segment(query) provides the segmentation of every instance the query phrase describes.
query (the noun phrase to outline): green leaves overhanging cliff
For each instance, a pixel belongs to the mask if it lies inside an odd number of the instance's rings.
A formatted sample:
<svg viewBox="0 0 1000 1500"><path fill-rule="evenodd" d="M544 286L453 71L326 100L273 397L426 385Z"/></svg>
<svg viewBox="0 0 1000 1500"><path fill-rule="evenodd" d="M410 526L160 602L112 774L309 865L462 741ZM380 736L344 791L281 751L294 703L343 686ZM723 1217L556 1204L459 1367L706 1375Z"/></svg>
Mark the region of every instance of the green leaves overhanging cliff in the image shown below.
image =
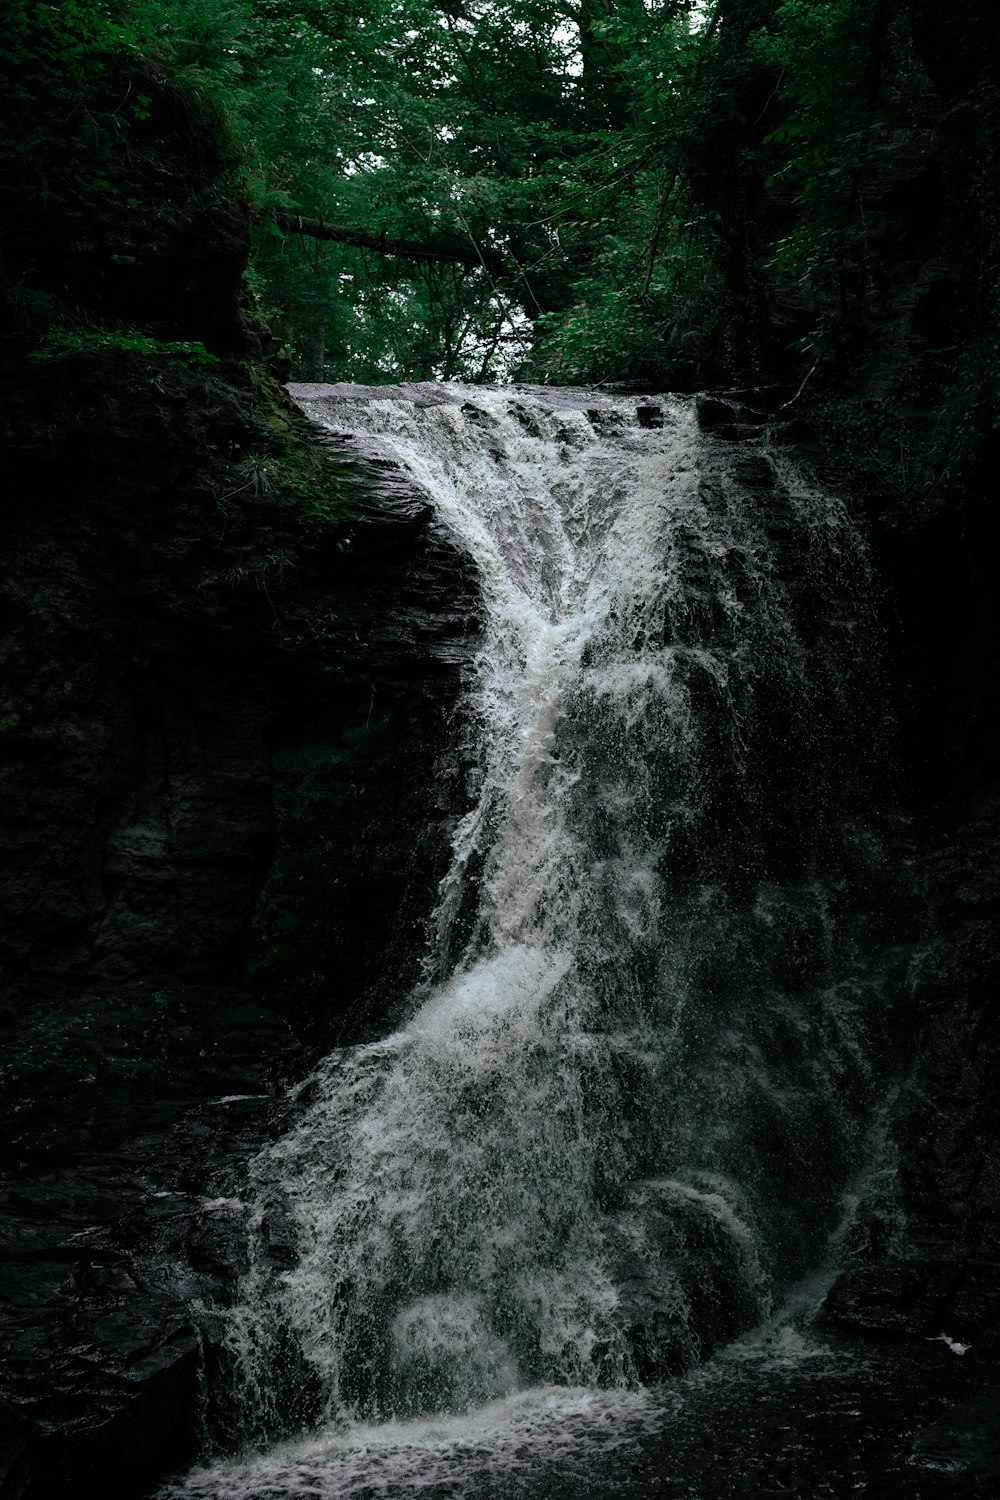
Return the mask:
<svg viewBox="0 0 1000 1500"><path fill-rule="evenodd" d="M631 379L667 387L778 381L846 456L922 506L977 485L992 459L1000 379L1000 273L997 244L1000 120L998 20L985 0L946 10L915 0L597 0L374 0L361 11L338 0L111 0L104 5L17 0L8 27L2 111L7 139L3 281L10 323L56 340L95 332L214 347L239 298L256 302L284 340L299 378L595 381ZM247 233L242 197L254 223L250 278L234 269L230 303L216 319L162 267L160 307L129 257L137 237L151 244L199 221L203 256L234 254Z"/></svg>

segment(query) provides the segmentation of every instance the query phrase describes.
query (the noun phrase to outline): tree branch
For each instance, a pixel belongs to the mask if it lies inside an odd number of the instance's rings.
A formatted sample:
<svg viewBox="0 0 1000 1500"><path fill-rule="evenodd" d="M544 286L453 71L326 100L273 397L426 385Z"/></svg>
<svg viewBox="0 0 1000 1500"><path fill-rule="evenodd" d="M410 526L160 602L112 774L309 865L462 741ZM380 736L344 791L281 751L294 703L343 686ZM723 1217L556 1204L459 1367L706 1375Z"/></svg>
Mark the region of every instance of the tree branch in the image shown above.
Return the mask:
<svg viewBox="0 0 1000 1500"><path fill-rule="evenodd" d="M273 216L278 227L285 232L349 245L387 255L393 255L424 262L449 262L486 270L492 276L503 276L507 268L503 259L473 244L421 242L402 239L391 239L380 233L355 229L284 211L276 211Z"/></svg>

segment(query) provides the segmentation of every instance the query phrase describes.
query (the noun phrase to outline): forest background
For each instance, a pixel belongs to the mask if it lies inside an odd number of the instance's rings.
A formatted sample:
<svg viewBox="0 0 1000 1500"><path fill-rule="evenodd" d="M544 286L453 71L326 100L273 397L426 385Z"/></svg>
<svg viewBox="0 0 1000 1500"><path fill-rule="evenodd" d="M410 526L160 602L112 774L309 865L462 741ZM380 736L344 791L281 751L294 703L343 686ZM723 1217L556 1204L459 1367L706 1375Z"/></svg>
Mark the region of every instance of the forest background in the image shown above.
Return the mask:
<svg viewBox="0 0 1000 1500"><path fill-rule="evenodd" d="M239 194L251 207L254 240L246 292L286 344L295 378L380 383L403 379L525 380L560 383L636 382L671 389L778 382L843 456L899 489L918 510L978 483L994 443L1000 387L1000 259L997 229L1000 170L1000 52L996 20L985 0L944 8L919 0L477 0L121 0L16 1L7 27L4 90L10 166L3 197L11 244L2 287L15 330L33 332L45 350L176 343L175 357L201 358L162 328L131 326L82 312L37 274L17 239L45 243L47 217L79 229L141 208L122 165L139 151L165 77L219 157L213 191Z"/></svg>

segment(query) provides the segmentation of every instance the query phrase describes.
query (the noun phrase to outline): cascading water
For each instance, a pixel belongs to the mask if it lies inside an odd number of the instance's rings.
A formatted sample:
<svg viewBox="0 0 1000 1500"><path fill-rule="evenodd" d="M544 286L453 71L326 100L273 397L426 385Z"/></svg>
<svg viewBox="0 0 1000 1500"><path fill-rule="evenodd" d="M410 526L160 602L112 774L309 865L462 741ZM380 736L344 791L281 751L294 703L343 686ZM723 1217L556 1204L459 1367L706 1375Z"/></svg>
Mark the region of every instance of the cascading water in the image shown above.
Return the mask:
<svg viewBox="0 0 1000 1500"><path fill-rule="evenodd" d="M694 401L579 392L423 386L394 395L315 387L305 403L310 414L424 494L479 573L485 633L466 707L479 749L474 803L455 831L451 867L440 889L423 982L404 1027L381 1042L335 1052L303 1091L299 1123L253 1163L253 1260L225 1327L227 1358L245 1436L272 1437L296 1423L378 1422L471 1408L542 1383L629 1388L684 1368L765 1316L775 1294L820 1261L849 1177L863 1165L879 1025L877 985L866 978L858 909L870 911L879 851L865 824L869 751L876 736L865 549L844 503L810 484L764 435L739 444L699 431ZM277 1215L295 1251L283 1270L267 1252Z"/></svg>

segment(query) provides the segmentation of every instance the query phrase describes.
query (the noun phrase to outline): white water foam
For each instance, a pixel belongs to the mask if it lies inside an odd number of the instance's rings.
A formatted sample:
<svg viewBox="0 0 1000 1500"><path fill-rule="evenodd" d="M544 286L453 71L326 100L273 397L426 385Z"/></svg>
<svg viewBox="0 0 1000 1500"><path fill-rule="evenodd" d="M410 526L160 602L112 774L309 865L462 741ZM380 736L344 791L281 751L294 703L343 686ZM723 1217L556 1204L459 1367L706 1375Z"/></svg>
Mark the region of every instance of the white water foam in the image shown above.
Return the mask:
<svg viewBox="0 0 1000 1500"><path fill-rule="evenodd" d="M643 1393L601 1393L583 1389L544 1388L521 1392L463 1416L438 1416L418 1421L321 1430L307 1438L279 1443L266 1453L204 1466L159 1492L160 1500L266 1500L272 1497L309 1496L324 1500L400 1500L406 1496L499 1493L517 1494L519 1482L551 1467L563 1481L585 1478L596 1460L610 1464L664 1424L665 1402L654 1403Z"/></svg>

